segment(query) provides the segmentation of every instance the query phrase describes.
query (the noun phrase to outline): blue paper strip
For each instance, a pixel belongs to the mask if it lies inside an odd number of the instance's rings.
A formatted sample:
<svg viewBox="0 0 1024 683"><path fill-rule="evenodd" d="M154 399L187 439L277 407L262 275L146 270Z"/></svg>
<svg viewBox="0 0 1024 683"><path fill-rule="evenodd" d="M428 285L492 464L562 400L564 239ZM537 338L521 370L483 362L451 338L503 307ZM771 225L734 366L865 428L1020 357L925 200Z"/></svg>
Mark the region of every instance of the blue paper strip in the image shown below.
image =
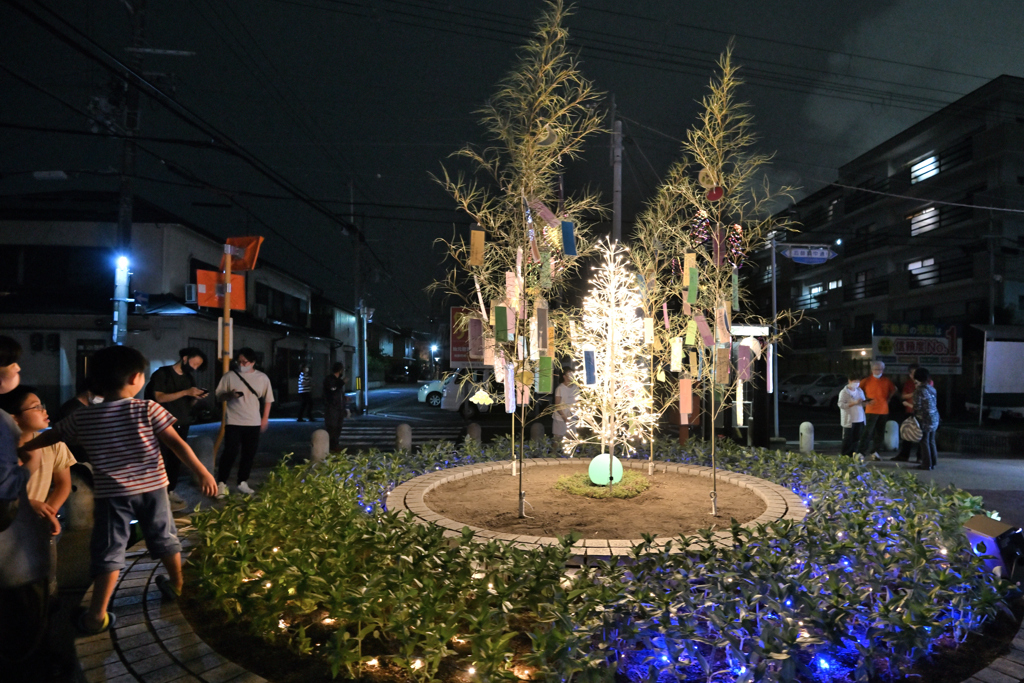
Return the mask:
<svg viewBox="0 0 1024 683"><path fill-rule="evenodd" d="M562 233L563 251L566 256L578 256L574 236L574 223L571 221L561 221Z"/></svg>

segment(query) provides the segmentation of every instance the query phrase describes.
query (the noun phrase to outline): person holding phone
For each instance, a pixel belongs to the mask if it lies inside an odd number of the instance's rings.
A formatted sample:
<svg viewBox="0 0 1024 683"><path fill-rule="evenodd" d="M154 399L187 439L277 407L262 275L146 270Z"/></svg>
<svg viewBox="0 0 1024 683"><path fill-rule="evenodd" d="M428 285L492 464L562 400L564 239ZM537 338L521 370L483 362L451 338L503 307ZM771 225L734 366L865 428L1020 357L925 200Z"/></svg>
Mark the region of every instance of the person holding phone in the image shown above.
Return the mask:
<svg viewBox="0 0 1024 683"><path fill-rule="evenodd" d="M182 440L186 442L192 419L192 414L195 403L208 395L208 390L197 387L193 374L203 369L207 361L205 354L197 347L187 347L178 351L179 361L172 365L162 367L153 372L145 392L145 397L158 403L177 420L173 426ZM182 511L186 506L186 501L174 492L181 470L181 461L170 448L161 442L160 449L168 479L168 497L172 512Z"/></svg>

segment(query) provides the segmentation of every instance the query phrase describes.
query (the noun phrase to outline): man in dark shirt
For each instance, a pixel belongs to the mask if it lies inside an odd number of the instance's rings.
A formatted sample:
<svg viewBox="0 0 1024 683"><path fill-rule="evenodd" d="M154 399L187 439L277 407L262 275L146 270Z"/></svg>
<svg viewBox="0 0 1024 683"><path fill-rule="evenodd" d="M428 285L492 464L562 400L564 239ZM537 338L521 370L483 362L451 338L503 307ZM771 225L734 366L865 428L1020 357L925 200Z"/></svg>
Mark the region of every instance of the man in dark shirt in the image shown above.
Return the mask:
<svg viewBox="0 0 1024 683"><path fill-rule="evenodd" d="M329 437L329 451L334 452L340 450L340 436L346 412L345 377L344 378L345 366L342 362L337 362L332 365L331 373L325 379L323 385L325 404L325 427Z"/></svg>
<svg viewBox="0 0 1024 683"><path fill-rule="evenodd" d="M153 372L145 392L145 397L158 403L175 417L177 421L174 427L183 440L187 440L188 431L192 421L192 409L196 401L209 393L207 389L197 388L192 372L202 370L207 360L205 355L199 348L189 347L179 350L179 361L173 365L162 367ZM182 498L173 492L180 474L181 462L175 454L161 443L161 451L168 480L168 497L173 511L180 511L187 505Z"/></svg>

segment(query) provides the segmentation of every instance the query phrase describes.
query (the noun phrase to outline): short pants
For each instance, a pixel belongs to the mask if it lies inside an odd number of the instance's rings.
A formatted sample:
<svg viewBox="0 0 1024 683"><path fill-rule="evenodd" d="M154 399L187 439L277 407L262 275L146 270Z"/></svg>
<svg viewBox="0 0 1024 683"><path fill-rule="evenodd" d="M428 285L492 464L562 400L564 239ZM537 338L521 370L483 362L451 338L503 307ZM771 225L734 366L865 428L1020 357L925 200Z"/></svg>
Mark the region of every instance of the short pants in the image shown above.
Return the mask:
<svg viewBox="0 0 1024 683"><path fill-rule="evenodd" d="M165 487L156 490L135 495L95 499L94 524L90 548L90 572L93 577L124 568L127 545L131 535L130 525L133 520L137 520L151 557L158 559L181 552L181 548Z"/></svg>

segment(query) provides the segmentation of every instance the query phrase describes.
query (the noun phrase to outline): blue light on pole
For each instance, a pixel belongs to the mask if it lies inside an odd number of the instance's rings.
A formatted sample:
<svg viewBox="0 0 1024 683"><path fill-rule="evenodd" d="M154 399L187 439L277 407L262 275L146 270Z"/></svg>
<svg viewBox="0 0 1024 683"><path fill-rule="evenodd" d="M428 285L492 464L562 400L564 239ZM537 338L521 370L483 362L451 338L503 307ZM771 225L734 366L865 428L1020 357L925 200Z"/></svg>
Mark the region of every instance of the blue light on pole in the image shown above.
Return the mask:
<svg viewBox="0 0 1024 683"><path fill-rule="evenodd" d="M127 271L129 264L129 260L127 256L119 256L116 261L116 264L118 271Z"/></svg>

